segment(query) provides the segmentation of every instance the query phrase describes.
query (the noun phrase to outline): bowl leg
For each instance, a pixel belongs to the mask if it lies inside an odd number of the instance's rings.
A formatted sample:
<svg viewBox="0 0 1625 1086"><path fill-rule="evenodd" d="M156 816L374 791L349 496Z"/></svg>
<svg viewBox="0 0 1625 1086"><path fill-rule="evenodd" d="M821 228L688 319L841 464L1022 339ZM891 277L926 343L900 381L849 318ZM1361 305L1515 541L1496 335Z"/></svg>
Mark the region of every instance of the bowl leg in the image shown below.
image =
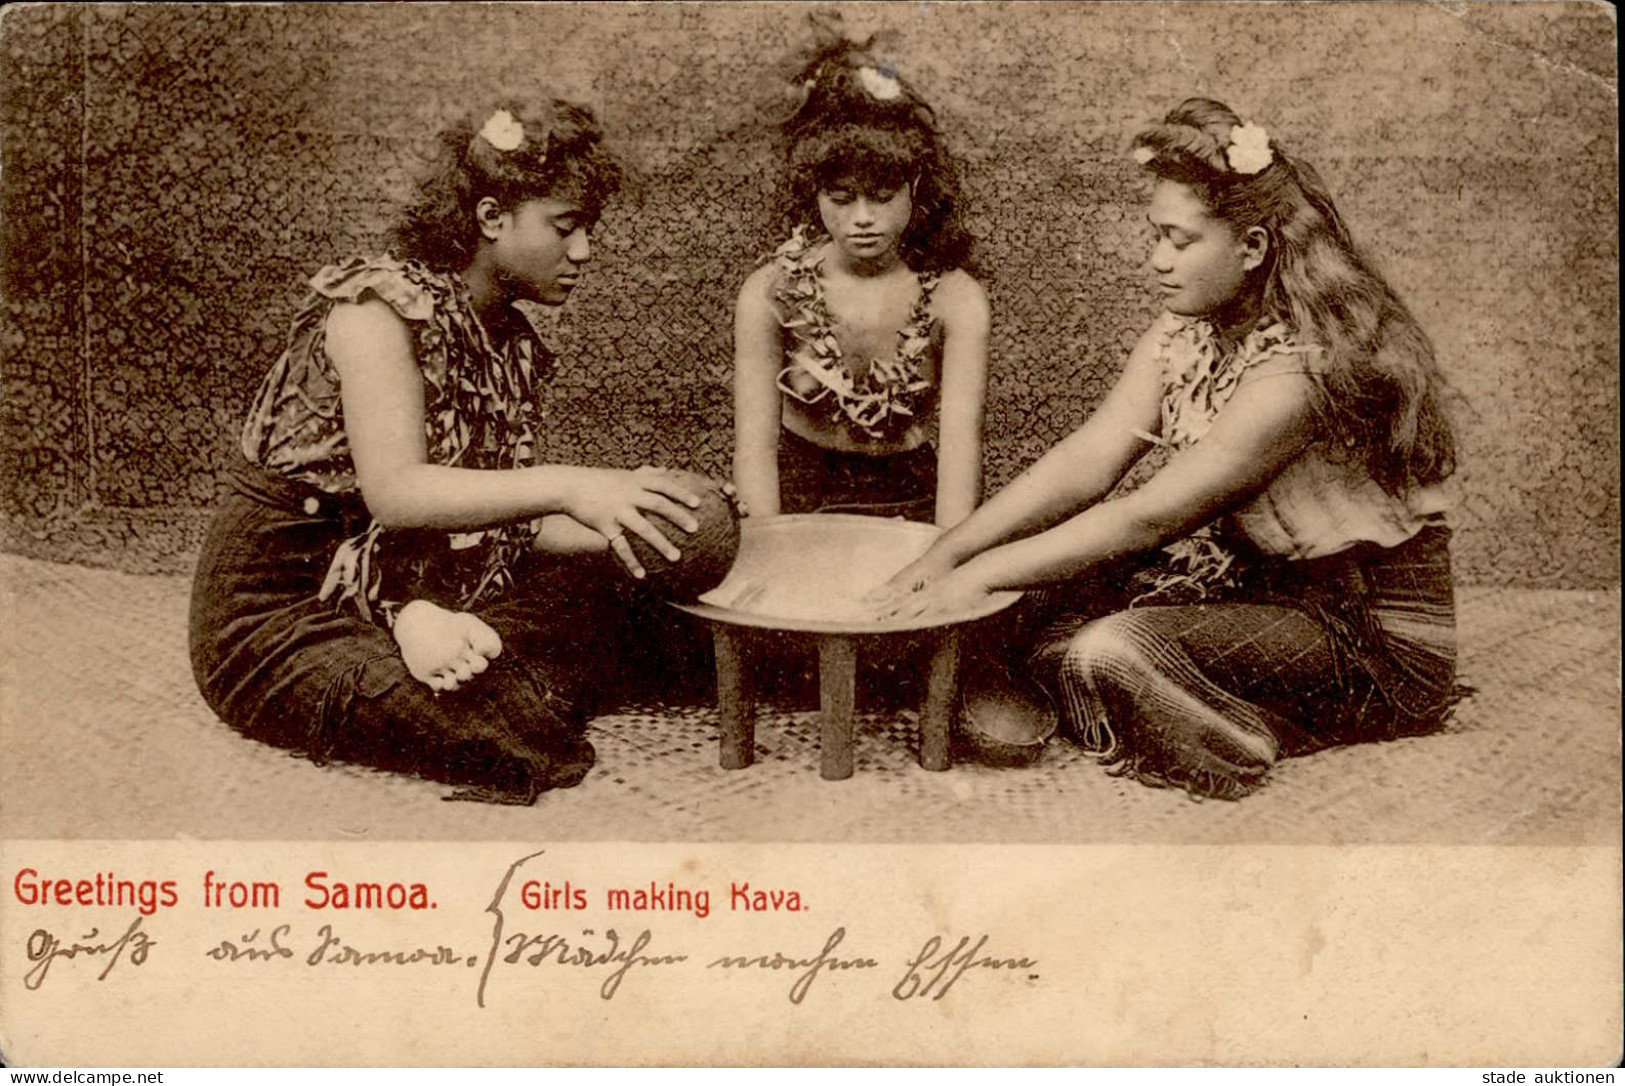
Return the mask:
<svg viewBox="0 0 1625 1086"><path fill-rule="evenodd" d="M819 637L821 729L821 776L827 780L847 779L853 775L853 754L852 749L854 718L857 650L854 638L836 635Z"/></svg>
<svg viewBox="0 0 1625 1086"><path fill-rule="evenodd" d="M950 734L959 685L960 636L957 628L950 627L941 634L931 659L926 700L920 719L920 763L923 768L934 771L946 770L951 767Z"/></svg>
<svg viewBox="0 0 1625 1086"><path fill-rule="evenodd" d="M719 761L723 769L742 769L754 762L755 709L753 692L745 674L747 659L744 634L724 625L718 624L713 626L721 739Z"/></svg>

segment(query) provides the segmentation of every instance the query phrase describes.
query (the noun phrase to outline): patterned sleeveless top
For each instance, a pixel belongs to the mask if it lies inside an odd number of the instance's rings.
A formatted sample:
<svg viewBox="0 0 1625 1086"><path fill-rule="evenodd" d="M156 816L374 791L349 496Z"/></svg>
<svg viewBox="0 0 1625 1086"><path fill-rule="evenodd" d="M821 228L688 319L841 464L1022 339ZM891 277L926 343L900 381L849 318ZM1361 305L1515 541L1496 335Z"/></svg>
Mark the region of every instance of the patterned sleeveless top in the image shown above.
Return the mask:
<svg viewBox="0 0 1625 1086"><path fill-rule="evenodd" d="M541 392L553 370L553 356L531 326L497 350L477 319L467 287L458 276L385 256L352 260L322 269L309 281L310 291L293 321L287 348L260 384L242 433L241 450L250 462L334 494L355 494L358 487L343 420L339 375L325 352L326 319L334 305L374 296L385 302L409 327L424 386L425 435L430 463L477 469L518 468L534 464L542 411ZM373 620L375 605L390 620L395 603L384 583L379 555L393 546L421 551L426 537L433 538L440 552L427 559L454 571L463 607L496 594L512 582L514 568L535 537L536 523L505 526L471 533L385 531L375 520L365 533L345 541L334 555L322 595L353 604L363 616Z"/></svg>
<svg viewBox="0 0 1625 1086"><path fill-rule="evenodd" d="M1366 541L1389 547L1400 545L1440 517L1449 503L1440 487L1420 488L1400 498L1386 493L1359 464L1329 459L1324 450L1313 446L1279 474L1263 492L1227 515L1231 526L1266 555L1298 560L1325 557ZM1212 326L1206 320L1165 313L1160 319L1160 352L1163 381L1161 439L1151 439L1179 450L1195 445L1206 434L1251 368L1272 360L1298 356L1305 373L1313 373L1319 349L1298 340L1290 327L1281 321L1254 328L1234 351L1224 352ZM1164 549L1197 579L1221 584L1231 559L1218 543L1216 524Z"/></svg>
<svg viewBox="0 0 1625 1086"><path fill-rule="evenodd" d="M777 376L780 392L806 405L825 404L832 418L877 439L892 436L914 424L928 409L936 386L923 375L922 363L932 349L935 319L929 302L941 278L937 275L917 275L920 293L904 326L897 331L895 355L876 359L862 369L843 357L819 274L826 238L802 226L770 258L779 271L773 289L787 336L786 363Z"/></svg>

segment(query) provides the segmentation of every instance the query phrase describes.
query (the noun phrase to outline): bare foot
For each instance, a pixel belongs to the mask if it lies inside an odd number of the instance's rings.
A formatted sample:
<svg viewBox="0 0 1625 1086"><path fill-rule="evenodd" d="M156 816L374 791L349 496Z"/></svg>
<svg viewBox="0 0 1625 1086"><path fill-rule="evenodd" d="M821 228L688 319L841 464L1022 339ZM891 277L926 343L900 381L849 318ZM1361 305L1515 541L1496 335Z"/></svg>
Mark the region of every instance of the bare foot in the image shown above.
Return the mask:
<svg viewBox="0 0 1625 1086"><path fill-rule="evenodd" d="M410 673L437 692L454 690L485 670L502 649L500 637L492 628L473 614L446 610L424 600L413 600L400 610L393 628L393 634Z"/></svg>

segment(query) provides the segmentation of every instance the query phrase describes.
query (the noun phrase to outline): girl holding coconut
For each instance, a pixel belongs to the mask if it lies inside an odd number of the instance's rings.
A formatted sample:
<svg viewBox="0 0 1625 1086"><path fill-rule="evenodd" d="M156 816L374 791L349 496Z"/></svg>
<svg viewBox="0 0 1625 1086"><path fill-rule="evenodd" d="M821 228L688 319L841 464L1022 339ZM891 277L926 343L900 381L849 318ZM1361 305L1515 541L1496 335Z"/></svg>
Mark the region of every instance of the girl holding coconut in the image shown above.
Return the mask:
<svg viewBox="0 0 1625 1086"><path fill-rule="evenodd" d="M468 798L530 804L543 790L578 784L595 760L583 733L624 608L628 578L616 576L606 551L637 579L645 575L630 538L677 562L684 535L700 527L705 488L682 473L537 463L541 392L554 361L520 305L562 306L591 258L590 232L621 178L589 111L553 99L532 104L506 103L439 133L433 165L395 229L392 252L327 267L314 277L283 354L262 381L244 428L227 495L206 536L194 585L190 635L194 674L210 708L243 734L317 760L347 761L465 786Z"/></svg>

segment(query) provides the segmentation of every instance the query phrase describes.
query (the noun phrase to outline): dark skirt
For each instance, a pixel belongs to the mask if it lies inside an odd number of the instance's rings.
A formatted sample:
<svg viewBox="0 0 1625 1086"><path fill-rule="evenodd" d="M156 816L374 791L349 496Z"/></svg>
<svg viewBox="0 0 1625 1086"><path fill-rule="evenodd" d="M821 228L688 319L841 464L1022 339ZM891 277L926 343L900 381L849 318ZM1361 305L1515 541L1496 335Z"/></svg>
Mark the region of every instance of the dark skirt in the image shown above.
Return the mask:
<svg viewBox="0 0 1625 1086"><path fill-rule="evenodd" d="M245 735L319 762L339 761L419 776L464 787L452 797L529 804L545 789L576 785L593 765L594 752L583 736L624 616L625 590L597 564L584 571L586 560L534 561L514 589L474 612L500 635L504 647L486 671L456 691L437 694L409 674L389 630L362 619L351 607L317 599L333 554L342 540L365 531L370 519L358 496L336 496L239 461L229 472L231 491L214 517L201 551L191 600L190 641L193 671L204 700L225 722ZM433 584L414 595L436 600Z"/></svg>
<svg viewBox="0 0 1625 1086"><path fill-rule="evenodd" d="M883 456L828 450L785 429L780 436L778 459L782 513L841 513L900 518L927 523L934 523L937 480L937 455L929 443L907 452Z"/></svg>
<svg viewBox="0 0 1625 1086"><path fill-rule="evenodd" d="M1041 595L1024 615L1026 664L1060 709L1063 724L1081 745L1145 784L1182 786L1194 795L1236 798L1259 788L1277 759L1336 745L1421 734L1439 729L1457 697L1455 615L1447 527L1432 525L1396 548L1362 545L1324 559L1297 562L1253 557L1234 584L1199 602L1147 606L1134 594L1149 581L1145 569L1120 568Z"/></svg>

